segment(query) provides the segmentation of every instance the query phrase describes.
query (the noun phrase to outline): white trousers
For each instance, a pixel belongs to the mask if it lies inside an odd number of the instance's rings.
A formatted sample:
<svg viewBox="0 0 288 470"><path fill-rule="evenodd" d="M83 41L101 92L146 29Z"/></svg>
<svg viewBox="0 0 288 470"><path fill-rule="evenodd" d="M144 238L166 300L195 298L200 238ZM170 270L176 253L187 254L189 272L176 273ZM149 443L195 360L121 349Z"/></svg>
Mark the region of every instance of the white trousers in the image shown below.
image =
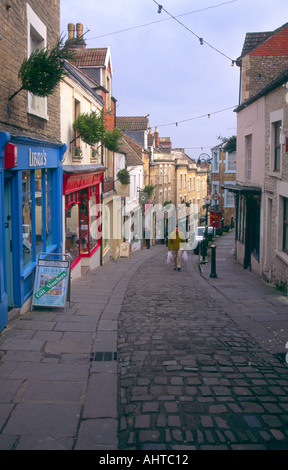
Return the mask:
<svg viewBox="0 0 288 470"><path fill-rule="evenodd" d="M172 254L174 262L174 267L177 268L181 268L182 251L180 249L178 250L173 250L172 248Z"/></svg>

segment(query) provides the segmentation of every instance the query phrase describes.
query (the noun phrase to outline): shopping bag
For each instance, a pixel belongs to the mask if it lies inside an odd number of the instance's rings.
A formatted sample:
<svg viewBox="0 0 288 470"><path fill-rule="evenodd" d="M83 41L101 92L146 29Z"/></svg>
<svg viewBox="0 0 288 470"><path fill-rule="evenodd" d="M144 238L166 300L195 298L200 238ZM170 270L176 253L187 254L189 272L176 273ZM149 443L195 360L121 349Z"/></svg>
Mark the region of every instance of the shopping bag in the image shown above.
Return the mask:
<svg viewBox="0 0 288 470"><path fill-rule="evenodd" d="M168 265L173 259L173 256L171 251L168 251L167 254L166 259Z"/></svg>
<svg viewBox="0 0 288 470"><path fill-rule="evenodd" d="M185 262L186 261L188 260L188 256L186 251L183 251L182 258Z"/></svg>

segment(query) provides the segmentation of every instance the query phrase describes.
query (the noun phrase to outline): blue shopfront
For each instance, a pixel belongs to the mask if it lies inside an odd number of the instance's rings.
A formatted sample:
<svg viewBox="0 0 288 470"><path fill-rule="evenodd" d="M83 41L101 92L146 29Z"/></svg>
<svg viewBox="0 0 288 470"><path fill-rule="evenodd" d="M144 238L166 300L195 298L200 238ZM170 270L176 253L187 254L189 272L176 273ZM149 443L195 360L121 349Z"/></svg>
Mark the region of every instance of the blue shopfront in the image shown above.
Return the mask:
<svg viewBox="0 0 288 470"><path fill-rule="evenodd" d="M30 307L30 299L33 292L37 260L40 252L62 253L63 234L62 219L62 187L63 183L62 166L63 155L66 150L66 145L37 140L31 138L0 132L0 195L1 199L0 210L1 233L0 238L0 332L8 322L8 311L14 308L19 308L26 312Z"/></svg>

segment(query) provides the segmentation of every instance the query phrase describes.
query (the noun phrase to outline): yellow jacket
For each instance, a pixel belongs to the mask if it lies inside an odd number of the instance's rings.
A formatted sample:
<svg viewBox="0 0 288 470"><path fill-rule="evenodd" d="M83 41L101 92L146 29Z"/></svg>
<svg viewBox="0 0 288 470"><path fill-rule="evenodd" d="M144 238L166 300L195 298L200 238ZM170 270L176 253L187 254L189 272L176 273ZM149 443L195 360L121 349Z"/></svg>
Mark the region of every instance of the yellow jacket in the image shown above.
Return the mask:
<svg viewBox="0 0 288 470"><path fill-rule="evenodd" d="M168 250L179 250L180 248L180 244L181 242L185 242L186 240L183 233L180 230L176 236L176 232L172 232L169 237L168 242Z"/></svg>

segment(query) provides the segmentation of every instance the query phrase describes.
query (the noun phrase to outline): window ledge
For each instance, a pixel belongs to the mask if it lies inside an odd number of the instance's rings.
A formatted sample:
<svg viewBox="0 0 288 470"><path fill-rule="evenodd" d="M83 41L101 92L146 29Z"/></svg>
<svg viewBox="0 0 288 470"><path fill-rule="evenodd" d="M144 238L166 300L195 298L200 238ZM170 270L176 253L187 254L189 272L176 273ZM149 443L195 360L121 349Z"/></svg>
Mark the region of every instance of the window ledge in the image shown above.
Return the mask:
<svg viewBox="0 0 288 470"><path fill-rule="evenodd" d="M21 275L20 279L23 280L27 279L32 273L35 269L36 268L36 264L35 262L31 262L28 267L24 269Z"/></svg>
<svg viewBox="0 0 288 470"><path fill-rule="evenodd" d="M28 108L27 111L28 114L37 118L47 121L49 121L49 116L47 114L43 114L37 113L38 112L32 109L33 108Z"/></svg>
<svg viewBox="0 0 288 470"><path fill-rule="evenodd" d="M280 251L278 252L276 252L276 256L287 265L288 265L288 254L284 253L286 252Z"/></svg>
<svg viewBox="0 0 288 470"><path fill-rule="evenodd" d="M281 171L277 172L272 172L274 171L268 173L268 174L270 177L274 177L278 179L282 179L282 173Z"/></svg>

